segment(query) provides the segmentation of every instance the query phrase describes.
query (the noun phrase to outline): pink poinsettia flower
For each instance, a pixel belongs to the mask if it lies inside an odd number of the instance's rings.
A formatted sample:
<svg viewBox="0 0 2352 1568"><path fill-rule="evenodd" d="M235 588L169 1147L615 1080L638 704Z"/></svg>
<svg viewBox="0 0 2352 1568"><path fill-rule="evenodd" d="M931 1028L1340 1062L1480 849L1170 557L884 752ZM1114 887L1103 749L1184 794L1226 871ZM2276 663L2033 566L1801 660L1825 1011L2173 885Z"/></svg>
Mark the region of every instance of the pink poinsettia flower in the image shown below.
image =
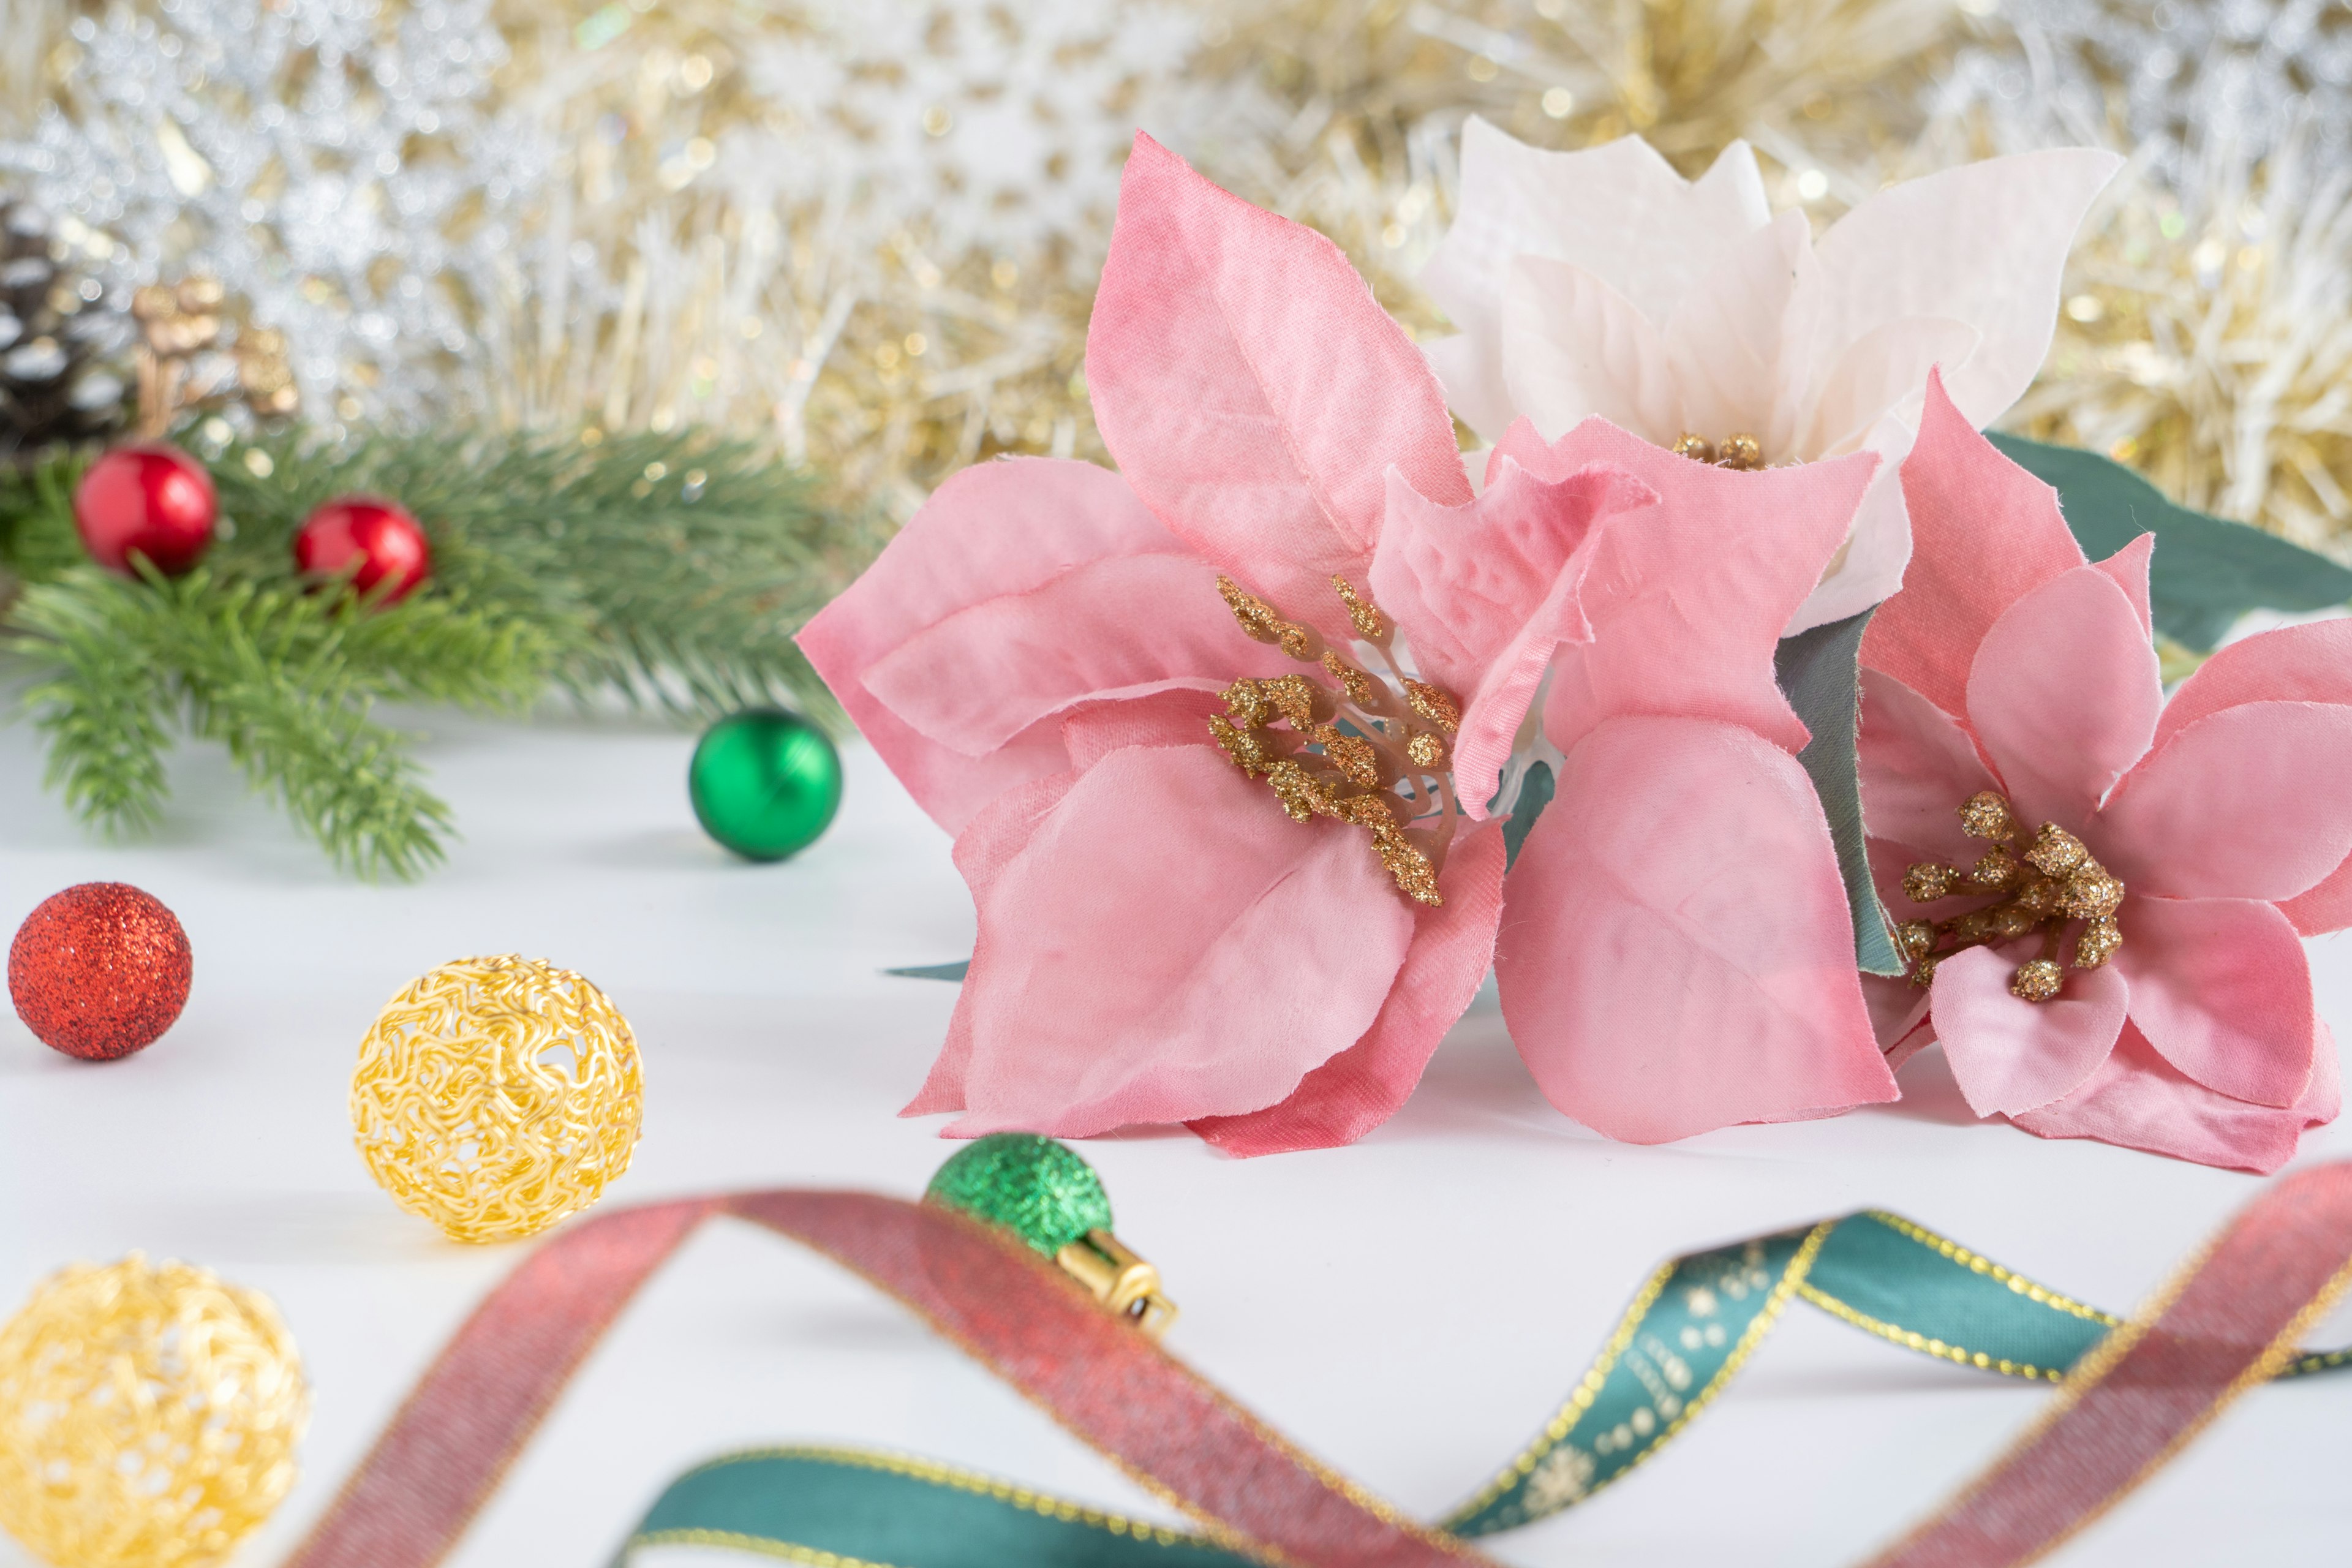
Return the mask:
<svg viewBox="0 0 2352 1568"><path fill-rule="evenodd" d="M1250 1154L1350 1142L1394 1113L1494 962L1504 910L1504 840L1484 808L1537 728L1573 763L1521 858L1504 991L1546 1092L1605 1131L1653 1138L1892 1097L1852 967L1852 931L1822 810L1791 758L1806 736L1771 681L1774 636L1845 533L1872 460L1739 475L1679 459L1595 421L1549 447L1525 432L1498 454L1474 496L1438 387L1416 350L1327 240L1220 192L1147 138L1137 141L1089 334L1087 368L1097 422L1121 470L1033 458L986 463L951 479L800 642L877 751L955 842L980 919L972 961L940 1058L908 1113L959 1111L952 1136L1016 1128L1068 1136L1179 1121L1230 1152Z"/></svg>
<svg viewBox="0 0 2352 1568"><path fill-rule="evenodd" d="M2352 628L2342 623L2280 630L2223 648L2166 702L2151 637L2147 578L2152 535L2095 564L2083 556L2051 491L1979 436L1934 384L1918 441L1901 473L1916 541L1909 576L1867 633L1861 754L1866 821L1881 890L1932 982L1872 981L1884 1040L1897 1061L1937 1039L1969 1106L2046 1137L2086 1137L2218 1165L2269 1172L2292 1157L2303 1129L2334 1119L2340 1100L2335 1047L2316 1015L2302 936L2352 924Z"/></svg>
<svg viewBox="0 0 2352 1568"><path fill-rule="evenodd" d="M1489 461L1487 499L1521 473L1549 479L1597 462L1629 472L1664 498L1663 505L1608 530L1583 572L1577 607L1590 635L1566 641L1547 622L1545 552L1562 543L1499 506L1475 516L1426 505L1393 507L1370 576L1381 603L1444 631L1414 644L1424 665L1455 680L1483 668L1493 687L1549 674L1536 727L1556 764L1556 792L1509 871L1496 967L1505 1016L1516 1044L1548 1098L1569 1116L1623 1142L1661 1142L1730 1124L1823 1116L1897 1095L1863 1008L1845 894L1821 804L1795 756L1810 738L1772 678L1779 631L1838 545L1874 472L1871 456L1748 473L1696 463L1592 418L1548 446L1526 420L1512 427ZM1507 743L1465 732L1454 765L1465 799L1486 799Z"/></svg>

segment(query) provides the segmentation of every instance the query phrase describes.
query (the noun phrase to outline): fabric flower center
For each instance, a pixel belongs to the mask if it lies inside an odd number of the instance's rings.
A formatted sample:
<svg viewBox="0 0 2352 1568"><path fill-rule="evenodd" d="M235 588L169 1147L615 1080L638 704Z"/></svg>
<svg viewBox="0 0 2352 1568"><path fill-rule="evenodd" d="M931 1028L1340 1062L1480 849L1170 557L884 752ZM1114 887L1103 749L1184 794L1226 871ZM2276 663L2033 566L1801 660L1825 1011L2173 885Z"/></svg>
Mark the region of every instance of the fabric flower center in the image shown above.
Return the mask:
<svg viewBox="0 0 2352 1568"><path fill-rule="evenodd" d="M1389 673L1379 677L1329 647L1314 627L1286 619L1271 605L1220 575L1219 589L1244 633L1327 673L1336 689L1303 673L1236 680L1221 693L1227 710L1208 720L1216 744L1249 776L1264 780L1295 822L1323 816L1362 827L1402 893L1424 906L1442 907L1438 873L1461 815L1453 791L1448 738L1460 727L1460 708L1451 694L1403 674L1393 655L1393 629L1373 604L1336 574L1332 584L1362 640L1372 647Z"/></svg>
<svg viewBox="0 0 2352 1568"><path fill-rule="evenodd" d="M1754 470L1765 467L1759 439L1752 434L1738 431L1729 435L1718 445L1695 433L1684 432L1674 444L1672 450L1677 454L1702 463L1738 470Z"/></svg>
<svg viewBox="0 0 2352 1568"><path fill-rule="evenodd" d="M1896 929L1897 946L1913 963L1912 982L1923 987L1930 984L1940 960L1962 949L2042 934L2042 952L2013 972L2011 993L2029 1002L2047 1002L2061 994L2064 971L2057 959L2069 927L2080 921L2070 964L2077 970L2095 970L2110 961L2124 941L2115 915L2126 894L2125 884L2096 861L2078 837L2046 821L2021 851L2010 848L2020 832L2010 801L1996 792L1972 795L1958 809L1964 832L1992 846L1967 870L1939 862L1920 862L1906 868L1904 892L1913 902L1930 903L1955 897L1995 894L1993 900L1948 920L1906 921Z"/></svg>

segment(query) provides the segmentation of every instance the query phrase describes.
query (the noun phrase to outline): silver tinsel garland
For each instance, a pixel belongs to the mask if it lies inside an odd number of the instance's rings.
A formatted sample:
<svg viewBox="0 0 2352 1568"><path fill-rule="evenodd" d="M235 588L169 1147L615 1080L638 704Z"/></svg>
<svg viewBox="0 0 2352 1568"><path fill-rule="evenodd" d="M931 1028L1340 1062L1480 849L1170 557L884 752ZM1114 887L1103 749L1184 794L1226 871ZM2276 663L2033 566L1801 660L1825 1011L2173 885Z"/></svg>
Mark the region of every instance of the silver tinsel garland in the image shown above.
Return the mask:
<svg viewBox="0 0 2352 1568"><path fill-rule="evenodd" d="M544 183L549 149L526 124L488 110L490 79L508 54L484 0L163 0L152 14L121 5L70 23L71 60L26 139L0 145L0 166L76 240L95 236L111 291L127 300L135 286L205 276L218 281L253 323L284 332L306 416L332 433L352 421L418 418L445 405L450 384L478 348L473 322L513 275L509 258L527 198Z"/></svg>

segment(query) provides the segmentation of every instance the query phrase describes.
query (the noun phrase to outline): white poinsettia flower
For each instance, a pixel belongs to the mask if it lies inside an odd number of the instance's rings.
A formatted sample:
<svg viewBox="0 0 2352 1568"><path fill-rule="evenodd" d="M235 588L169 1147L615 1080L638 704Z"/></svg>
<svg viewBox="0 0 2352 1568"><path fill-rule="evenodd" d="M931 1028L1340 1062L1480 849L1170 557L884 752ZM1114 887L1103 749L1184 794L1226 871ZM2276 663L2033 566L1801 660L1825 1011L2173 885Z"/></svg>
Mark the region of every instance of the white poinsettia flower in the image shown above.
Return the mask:
<svg viewBox="0 0 2352 1568"><path fill-rule="evenodd" d="M1909 528L1896 471L1913 439L1929 369L1937 365L1955 405L1980 428L2010 408L2040 368L2053 332L2063 264L2088 205L2122 163L2108 152L2068 148L1990 159L1886 188L1846 214L1815 242L1801 211L1770 214L1754 154L1735 142L1700 179L1687 182L1638 137L1565 154L1530 148L1475 118L1465 129L1458 216L1421 279L1461 332L1424 345L1457 416L1489 443L1523 416L1549 441L1595 414L1661 447L1692 434L1717 444L1736 434L1755 437L1763 464L1812 460L1870 448L1884 458L1843 552L1788 626L1791 633L1857 614L1895 590L1909 555Z"/></svg>

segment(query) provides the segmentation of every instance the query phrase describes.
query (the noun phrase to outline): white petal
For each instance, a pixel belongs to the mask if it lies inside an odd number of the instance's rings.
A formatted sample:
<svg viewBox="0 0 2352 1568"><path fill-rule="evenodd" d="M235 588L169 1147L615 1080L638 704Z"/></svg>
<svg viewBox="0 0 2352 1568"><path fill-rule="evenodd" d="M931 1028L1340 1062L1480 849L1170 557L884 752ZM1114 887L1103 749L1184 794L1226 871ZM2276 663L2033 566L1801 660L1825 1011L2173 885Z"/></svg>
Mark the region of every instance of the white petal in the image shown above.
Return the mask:
<svg viewBox="0 0 2352 1568"><path fill-rule="evenodd" d="M1821 383L1805 434L1800 439L1795 454L1808 460L1854 451L1882 417L1891 413L1916 424L1928 372L1940 364L1948 377L1969 361L1981 340L1977 329L1966 322L1939 317L1909 317L1880 324L1846 347Z"/></svg>
<svg viewBox="0 0 2352 1568"><path fill-rule="evenodd" d="M1784 637L1853 616L1890 596L1900 585L1911 552L1911 533L1898 471L1915 439L1915 432L1899 418L1889 414L1875 423L1862 446L1879 454L1881 460L1857 510L1848 541L1782 633Z"/></svg>
<svg viewBox="0 0 2352 1568"><path fill-rule="evenodd" d="M1725 257L1683 300L1666 324L1665 337L1689 428L1715 441L1738 431L1757 435L1769 461L1783 460L1791 454L1821 300L1819 277L1803 214L1792 211L1751 234Z"/></svg>
<svg viewBox="0 0 2352 1568"><path fill-rule="evenodd" d="M2054 326L2063 265L2089 203L2123 163L2116 154L2087 149L2058 149L1987 160L1883 190L1832 226L1818 247L1829 300L1821 344L1825 355L1841 353L1874 328L1905 317L1937 316L1969 322L1983 337L1966 366L1945 366L1945 386L1960 411L1979 428L1999 416L2021 395L2046 355Z"/></svg>
<svg viewBox="0 0 2352 1568"><path fill-rule="evenodd" d="M1654 321L1664 321L1674 303L1727 248L1769 218L1753 154L1742 142L1732 143L1700 181L1688 183L1637 136L1570 153L1531 149L1475 116L1463 131L1461 190L1455 222L1420 275L1421 284L1469 342L1466 352L1481 368L1465 368L1465 383L1500 386L1500 300L1510 258L1524 253L1567 261L1608 281ZM1491 439L1501 435L1474 422Z"/></svg>
<svg viewBox="0 0 2352 1568"><path fill-rule="evenodd" d="M1444 390L1451 411L1489 445L1498 443L1517 416L1505 381L1503 358L1476 334L1467 331L1454 335L1425 341L1419 346ZM1474 466L1471 470L1475 483L1478 469ZM1490 329L1486 336L1491 340L1497 335Z"/></svg>
<svg viewBox="0 0 2352 1568"><path fill-rule="evenodd" d="M1534 256L1520 256L1509 267L1502 310L1505 382L1513 407L1533 422L1545 442L1552 442L1586 417L1596 415L1655 444L1671 445L1680 432L1680 410L1664 338L1624 296L1591 273L1571 265Z"/></svg>

